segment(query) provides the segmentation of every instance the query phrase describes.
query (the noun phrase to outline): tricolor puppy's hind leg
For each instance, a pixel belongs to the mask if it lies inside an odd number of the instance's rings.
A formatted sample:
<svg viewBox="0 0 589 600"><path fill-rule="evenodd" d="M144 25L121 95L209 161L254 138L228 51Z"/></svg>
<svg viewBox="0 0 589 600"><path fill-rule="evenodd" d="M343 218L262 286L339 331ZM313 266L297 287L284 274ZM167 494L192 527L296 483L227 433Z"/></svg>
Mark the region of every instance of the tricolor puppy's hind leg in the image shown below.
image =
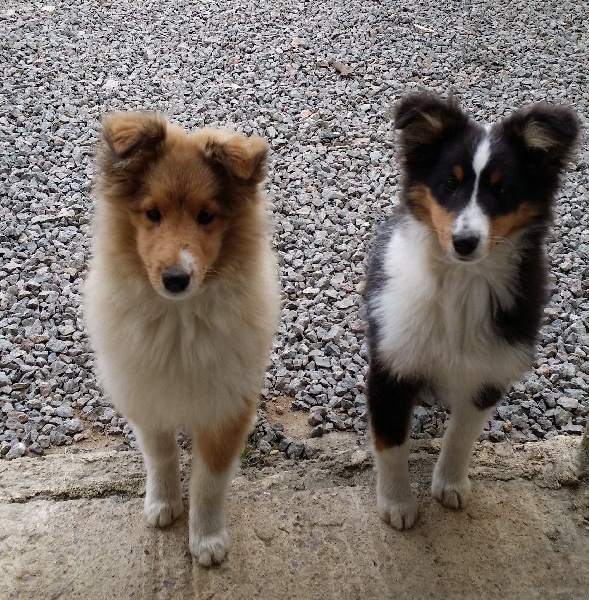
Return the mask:
<svg viewBox="0 0 589 600"><path fill-rule="evenodd" d="M252 427L255 404L248 401L244 411L237 416L224 422L213 430L196 430L193 441L192 469L190 483L189 546L192 554L202 566L223 562L230 548L229 537L226 527L225 508L228 488L246 438Z"/></svg>
<svg viewBox="0 0 589 600"><path fill-rule="evenodd" d="M400 379L379 365L372 363L369 370L367 392L377 477L377 511L382 520L400 530L410 528L414 523L418 514L418 501L410 486L408 461L409 455L409 424L413 405L421 387L420 383L415 381Z"/></svg>

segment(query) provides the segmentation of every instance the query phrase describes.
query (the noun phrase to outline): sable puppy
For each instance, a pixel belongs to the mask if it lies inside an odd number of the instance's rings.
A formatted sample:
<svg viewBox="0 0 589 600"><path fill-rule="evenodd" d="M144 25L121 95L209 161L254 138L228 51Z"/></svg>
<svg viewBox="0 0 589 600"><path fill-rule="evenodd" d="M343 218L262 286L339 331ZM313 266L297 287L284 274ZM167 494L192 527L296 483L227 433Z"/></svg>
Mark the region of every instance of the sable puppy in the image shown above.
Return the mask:
<svg viewBox="0 0 589 600"><path fill-rule="evenodd" d="M191 552L203 566L224 560L230 545L225 523L225 499L233 469L251 427L271 344L278 323L279 293L275 258L270 245L267 205L258 188L266 173L267 146L263 139L205 129L189 134L155 114L118 113L104 119L96 192L98 200L93 221L92 257L85 289L85 316L100 379L116 408L131 421L144 457L147 473L145 512L150 525L167 526L183 512L177 437L179 427L194 439L190 490L189 541Z"/></svg>
<svg viewBox="0 0 589 600"><path fill-rule="evenodd" d="M409 439L408 432L413 405L425 389L432 391L452 410L433 478L432 493L445 507L460 508L467 506L471 491L468 468L475 440L508 387L531 366L536 337L547 296L547 265L543 246L560 174L578 134L578 122L571 108L540 103L519 111L497 124L482 126L471 120L452 98L445 100L429 93L407 95L396 107L393 126L400 131L400 151L403 173L401 204L380 231L368 261L366 294L370 364L367 383L369 412L377 471L377 510L382 519L398 529L411 528L418 514L418 504L410 486L408 470Z"/></svg>

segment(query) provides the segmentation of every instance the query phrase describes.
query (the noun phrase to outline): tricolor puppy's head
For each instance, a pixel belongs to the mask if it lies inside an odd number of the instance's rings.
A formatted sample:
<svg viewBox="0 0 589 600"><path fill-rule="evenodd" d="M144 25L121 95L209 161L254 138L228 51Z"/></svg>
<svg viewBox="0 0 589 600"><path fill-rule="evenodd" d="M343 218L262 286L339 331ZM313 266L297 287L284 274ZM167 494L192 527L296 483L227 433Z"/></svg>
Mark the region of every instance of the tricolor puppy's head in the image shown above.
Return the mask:
<svg viewBox="0 0 589 600"><path fill-rule="evenodd" d="M438 241L446 256L455 262L475 262L487 256L498 243L524 228L545 225L551 214L551 205L561 171L578 134L578 122L571 108L540 103L519 111L499 123L483 126L471 120L452 97L445 100L427 92L407 96L397 105L394 116L394 127L400 130L401 155L404 168L403 198L414 215L437 233Z"/></svg>
<svg viewBox="0 0 589 600"><path fill-rule="evenodd" d="M100 152L98 194L113 207L126 226L123 246L135 254L154 289L165 298L181 299L191 296L208 277L212 277L222 269L229 251L236 252L229 239L240 222L247 218L258 198L257 189L266 172L267 145L262 138L205 129L189 134L157 115L146 113L119 113L105 117Z"/></svg>

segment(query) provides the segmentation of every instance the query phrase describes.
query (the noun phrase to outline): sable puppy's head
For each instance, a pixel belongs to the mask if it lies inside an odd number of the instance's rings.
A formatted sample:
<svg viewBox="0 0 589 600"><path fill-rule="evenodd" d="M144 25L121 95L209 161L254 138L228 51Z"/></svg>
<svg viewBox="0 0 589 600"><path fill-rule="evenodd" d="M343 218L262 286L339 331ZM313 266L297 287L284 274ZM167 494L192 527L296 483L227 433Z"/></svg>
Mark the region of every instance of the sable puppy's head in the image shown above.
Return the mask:
<svg viewBox="0 0 589 600"><path fill-rule="evenodd" d="M452 97L445 100L427 92L406 96L395 108L394 127L400 130L401 155L404 168L403 199L415 216L435 231L445 256L456 262L476 262L489 254L496 244L518 231L532 227L544 227L550 218L552 201L558 185L558 179L578 134L578 122L571 108L540 103L519 111L497 124L481 126L467 116Z"/></svg>
<svg viewBox="0 0 589 600"><path fill-rule="evenodd" d="M98 193L115 211L126 232L126 251L134 252L154 289L163 297L177 299L189 297L209 278L215 277L238 252L239 231L246 223L259 199L257 189L266 172L267 145L262 138L205 129L189 134L157 115L146 113L118 113L106 117L103 124L103 137L100 149Z"/></svg>

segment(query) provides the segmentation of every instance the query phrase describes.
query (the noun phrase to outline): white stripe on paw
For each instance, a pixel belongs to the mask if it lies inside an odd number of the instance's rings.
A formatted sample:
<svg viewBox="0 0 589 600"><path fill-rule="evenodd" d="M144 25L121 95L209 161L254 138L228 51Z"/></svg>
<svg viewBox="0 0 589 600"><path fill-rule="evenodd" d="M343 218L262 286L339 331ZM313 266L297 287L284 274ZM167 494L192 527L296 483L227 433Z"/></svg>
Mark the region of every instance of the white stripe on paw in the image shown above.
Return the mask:
<svg viewBox="0 0 589 600"><path fill-rule="evenodd" d="M399 530L409 529L415 523L419 509L419 505L417 500L413 495L401 501L395 501L390 498L382 496L377 496L377 511L381 519L395 528Z"/></svg>
<svg viewBox="0 0 589 600"><path fill-rule="evenodd" d="M191 554L195 557L200 564L207 567L221 562L226 558L230 545L228 532L224 530L219 533L214 535L190 535L189 545Z"/></svg>
<svg viewBox="0 0 589 600"><path fill-rule="evenodd" d="M164 527L169 525L182 514L183 510L182 498L170 501L151 499L146 498L144 506L144 511L149 525L157 527Z"/></svg>

